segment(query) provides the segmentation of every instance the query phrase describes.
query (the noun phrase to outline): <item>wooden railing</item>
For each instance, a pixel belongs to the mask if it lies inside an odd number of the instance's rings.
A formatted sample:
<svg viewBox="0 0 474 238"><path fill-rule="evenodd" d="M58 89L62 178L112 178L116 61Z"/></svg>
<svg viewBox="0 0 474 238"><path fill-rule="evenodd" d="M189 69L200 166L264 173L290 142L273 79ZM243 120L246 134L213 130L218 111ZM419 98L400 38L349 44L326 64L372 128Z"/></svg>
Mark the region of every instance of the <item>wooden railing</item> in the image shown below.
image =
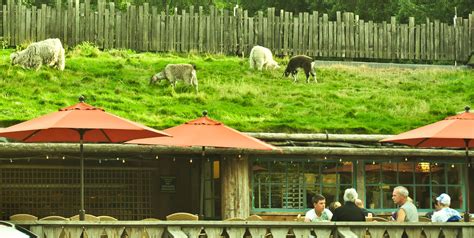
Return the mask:
<svg viewBox="0 0 474 238"><path fill-rule="evenodd" d="M261 238L271 236L275 238L295 237L300 238L306 238L312 235L319 238L340 237L357 237L368 238L383 237L398 238L403 236L411 238L425 237L436 238L461 238L474 237L474 223L457 222L453 223L425 223L421 222L415 223L375 222L331 222L315 223L293 222L247 221L122 221L100 222L58 221L22 221L15 224L28 228L41 238L78 238L82 237L97 238L117 238L121 237L140 238L158 238L167 237L180 238L189 237L202 238L207 237L212 238L227 237L231 238L252 237L257 237Z"/></svg>

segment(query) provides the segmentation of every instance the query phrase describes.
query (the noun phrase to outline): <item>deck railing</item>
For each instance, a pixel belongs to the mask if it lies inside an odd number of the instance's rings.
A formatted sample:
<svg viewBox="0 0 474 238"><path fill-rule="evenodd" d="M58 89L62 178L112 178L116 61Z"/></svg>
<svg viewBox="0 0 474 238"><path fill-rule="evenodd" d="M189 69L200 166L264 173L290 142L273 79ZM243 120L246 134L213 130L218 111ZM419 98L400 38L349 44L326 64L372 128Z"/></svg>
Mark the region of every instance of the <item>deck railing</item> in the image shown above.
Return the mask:
<svg viewBox="0 0 474 238"><path fill-rule="evenodd" d="M120 238L124 237L135 238L182 238L186 237L199 238L207 237L212 238L229 237L227 238L257 237L261 238L265 237L282 238L289 237L306 238L311 235L319 238L340 237L346 238L351 237L373 238L384 237L396 238L403 237L416 238L420 237L433 238L461 238L474 237L474 222L436 223L425 222L411 223L379 222L334 222L314 223L292 222L256 221L120 221L98 222L72 221L23 221L14 223L28 228L41 238L78 238L82 237L95 238Z"/></svg>

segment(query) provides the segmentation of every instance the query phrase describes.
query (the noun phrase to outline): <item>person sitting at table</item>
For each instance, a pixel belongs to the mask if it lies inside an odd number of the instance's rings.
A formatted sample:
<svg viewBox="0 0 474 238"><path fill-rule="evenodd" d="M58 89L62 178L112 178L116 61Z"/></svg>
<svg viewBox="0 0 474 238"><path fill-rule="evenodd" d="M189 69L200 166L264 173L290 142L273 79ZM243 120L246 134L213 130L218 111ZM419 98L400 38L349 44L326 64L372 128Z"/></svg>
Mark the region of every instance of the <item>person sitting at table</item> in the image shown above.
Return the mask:
<svg viewBox="0 0 474 238"><path fill-rule="evenodd" d="M358 195L355 189L353 188L350 188L346 189L343 197L345 204L340 207L336 209L332 218L331 221L365 221L365 216L362 210L357 205L356 207L355 201L358 197Z"/></svg>
<svg viewBox="0 0 474 238"><path fill-rule="evenodd" d="M356 198L355 203L363 212L365 217L368 217L370 212L372 214L373 214L372 212L365 208L362 200L361 199L357 199Z"/></svg>
<svg viewBox="0 0 474 238"><path fill-rule="evenodd" d="M308 211L305 215L305 222L315 222L326 221L330 221L333 215L333 213L329 210L325 208L325 206L326 200L324 196L320 194L316 194L312 199L313 206L314 208Z"/></svg>
<svg viewBox="0 0 474 238"><path fill-rule="evenodd" d="M437 203L440 208L440 210L433 213L432 218L431 217L432 222L456 222L461 220L461 217L459 212L449 207L450 205L451 199L449 195L445 193L440 194L436 199Z"/></svg>

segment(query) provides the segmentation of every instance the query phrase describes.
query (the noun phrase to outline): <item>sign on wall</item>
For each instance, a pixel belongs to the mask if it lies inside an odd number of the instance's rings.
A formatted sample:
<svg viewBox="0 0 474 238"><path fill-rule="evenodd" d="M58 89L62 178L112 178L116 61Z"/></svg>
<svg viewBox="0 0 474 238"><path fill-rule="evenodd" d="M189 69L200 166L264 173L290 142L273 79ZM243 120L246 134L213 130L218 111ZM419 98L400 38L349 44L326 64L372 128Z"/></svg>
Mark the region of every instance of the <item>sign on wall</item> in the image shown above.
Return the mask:
<svg viewBox="0 0 474 238"><path fill-rule="evenodd" d="M160 192L165 192L172 193L176 192L176 177L174 176L160 176Z"/></svg>

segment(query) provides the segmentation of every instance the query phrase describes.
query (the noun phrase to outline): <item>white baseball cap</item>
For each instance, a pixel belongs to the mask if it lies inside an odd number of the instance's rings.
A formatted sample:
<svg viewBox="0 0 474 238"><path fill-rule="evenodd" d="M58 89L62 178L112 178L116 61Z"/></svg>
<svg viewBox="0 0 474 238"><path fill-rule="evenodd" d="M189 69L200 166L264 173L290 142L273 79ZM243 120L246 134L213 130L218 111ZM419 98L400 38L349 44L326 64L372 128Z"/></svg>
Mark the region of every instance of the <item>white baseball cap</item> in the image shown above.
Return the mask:
<svg viewBox="0 0 474 238"><path fill-rule="evenodd" d="M449 195L445 193L443 193L439 195L436 199L438 202L444 205L450 205L451 199Z"/></svg>

